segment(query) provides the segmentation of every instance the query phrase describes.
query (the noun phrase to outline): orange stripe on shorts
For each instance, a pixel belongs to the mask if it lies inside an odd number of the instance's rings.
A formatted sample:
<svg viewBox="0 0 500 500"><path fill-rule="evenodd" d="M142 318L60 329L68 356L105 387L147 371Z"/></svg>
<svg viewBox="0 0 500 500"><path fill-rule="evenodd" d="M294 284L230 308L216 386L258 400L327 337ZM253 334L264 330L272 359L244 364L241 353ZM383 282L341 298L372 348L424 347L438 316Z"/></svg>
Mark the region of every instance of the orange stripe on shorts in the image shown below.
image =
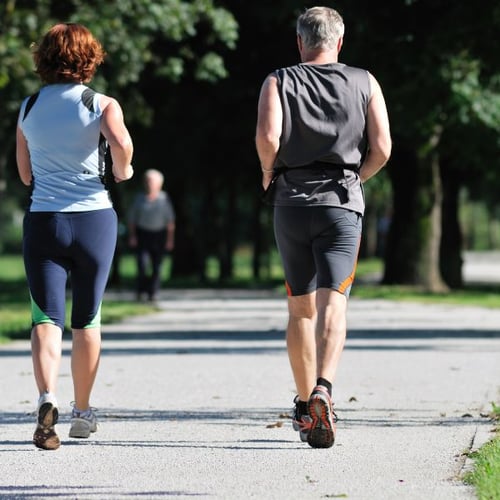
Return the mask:
<svg viewBox="0 0 500 500"><path fill-rule="evenodd" d="M353 284L355 274L357 267L358 258L360 246L360 242L359 240L355 263L353 269L351 273L340 285L338 290L339 292L344 294L348 287Z"/></svg>

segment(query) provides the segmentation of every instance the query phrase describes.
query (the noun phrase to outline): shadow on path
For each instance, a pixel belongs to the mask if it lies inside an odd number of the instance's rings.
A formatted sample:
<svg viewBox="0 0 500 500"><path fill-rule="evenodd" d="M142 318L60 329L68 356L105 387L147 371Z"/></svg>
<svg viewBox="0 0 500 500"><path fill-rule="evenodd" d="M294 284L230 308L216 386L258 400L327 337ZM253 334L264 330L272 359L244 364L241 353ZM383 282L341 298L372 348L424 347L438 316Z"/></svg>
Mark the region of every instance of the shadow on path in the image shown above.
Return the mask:
<svg viewBox="0 0 500 500"><path fill-rule="evenodd" d="M245 354L280 353L285 351L285 332L276 330L262 331L181 331L147 332L138 331L124 332L109 330L103 333L102 356L148 355L201 355ZM500 339L500 330L448 329L412 329L374 330L354 329L349 330L345 349L366 350L445 350L450 347L445 343L439 345L432 341L439 340L468 339L472 340L487 339ZM0 358L23 356L32 356L29 344L24 348L11 348L0 350ZM384 341L380 344L350 345L351 340ZM421 342L412 346L401 341L422 341L429 340L428 344ZM175 345L151 345L156 342L171 342ZM127 347L126 342L138 342L142 344ZM63 355L70 355L70 349L63 349ZM114 341L122 342L122 346L113 345ZM188 347L185 342L194 342ZM65 339L71 339L67 333ZM210 341L210 345L202 344ZM392 340L396 341L393 343L386 342ZM198 340L201 345L195 345ZM236 344L241 341L241 346Z"/></svg>

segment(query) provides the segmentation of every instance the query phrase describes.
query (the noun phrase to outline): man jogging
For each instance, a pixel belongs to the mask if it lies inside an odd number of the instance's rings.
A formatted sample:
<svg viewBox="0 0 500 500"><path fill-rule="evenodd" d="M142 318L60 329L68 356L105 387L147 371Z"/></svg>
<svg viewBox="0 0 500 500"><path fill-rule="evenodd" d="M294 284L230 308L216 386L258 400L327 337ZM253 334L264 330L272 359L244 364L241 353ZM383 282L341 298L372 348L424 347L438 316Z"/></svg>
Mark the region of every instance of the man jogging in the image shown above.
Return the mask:
<svg viewBox="0 0 500 500"><path fill-rule="evenodd" d="M333 445L335 437L335 416L332 400L332 386L345 341L347 300L353 280L361 235L361 225L364 206L362 183L377 173L387 162L392 147L386 106L380 86L370 72L338 63L338 55L343 44L344 25L341 16L332 8L312 7L299 16L297 23L297 40L301 63L274 71L264 81L259 98L256 143L262 171L262 183L274 206L274 226L276 240L284 268L288 298L287 349L297 391L293 423L301 438L315 448L327 448Z"/></svg>

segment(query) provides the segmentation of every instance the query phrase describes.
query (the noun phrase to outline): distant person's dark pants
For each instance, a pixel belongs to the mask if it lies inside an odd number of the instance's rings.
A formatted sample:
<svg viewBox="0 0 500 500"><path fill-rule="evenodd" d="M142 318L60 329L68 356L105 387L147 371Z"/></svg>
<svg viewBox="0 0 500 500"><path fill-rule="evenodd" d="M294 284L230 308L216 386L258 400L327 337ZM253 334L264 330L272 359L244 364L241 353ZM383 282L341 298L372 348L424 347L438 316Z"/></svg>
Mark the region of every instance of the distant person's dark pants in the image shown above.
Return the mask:
<svg viewBox="0 0 500 500"><path fill-rule="evenodd" d="M137 228L136 232L137 240L137 267L138 271L137 282L137 290L138 294L146 293L149 299L155 298L161 286L161 267L165 252L167 233L166 229L161 231L149 231ZM150 268L150 273L148 273L148 263Z"/></svg>

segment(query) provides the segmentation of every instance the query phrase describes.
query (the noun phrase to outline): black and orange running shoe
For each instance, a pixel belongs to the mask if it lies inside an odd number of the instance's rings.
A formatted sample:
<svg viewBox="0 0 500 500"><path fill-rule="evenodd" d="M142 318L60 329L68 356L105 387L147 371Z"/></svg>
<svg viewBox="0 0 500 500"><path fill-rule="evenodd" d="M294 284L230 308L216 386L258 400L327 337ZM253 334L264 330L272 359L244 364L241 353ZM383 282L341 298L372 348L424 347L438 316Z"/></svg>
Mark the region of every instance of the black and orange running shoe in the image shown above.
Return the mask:
<svg viewBox="0 0 500 500"><path fill-rule="evenodd" d="M318 385L314 389L308 401L308 410L311 421L311 426L307 437L307 441L310 446L314 448L328 448L334 445L337 417L333 409L333 403L330 395L328 391L324 386Z"/></svg>
<svg viewBox="0 0 500 500"><path fill-rule="evenodd" d="M307 442L309 433L311 426L311 419L308 414L302 414L299 409L299 396L297 395L294 399L294 406L292 414L292 425L294 430L299 432L300 440L303 442Z"/></svg>

